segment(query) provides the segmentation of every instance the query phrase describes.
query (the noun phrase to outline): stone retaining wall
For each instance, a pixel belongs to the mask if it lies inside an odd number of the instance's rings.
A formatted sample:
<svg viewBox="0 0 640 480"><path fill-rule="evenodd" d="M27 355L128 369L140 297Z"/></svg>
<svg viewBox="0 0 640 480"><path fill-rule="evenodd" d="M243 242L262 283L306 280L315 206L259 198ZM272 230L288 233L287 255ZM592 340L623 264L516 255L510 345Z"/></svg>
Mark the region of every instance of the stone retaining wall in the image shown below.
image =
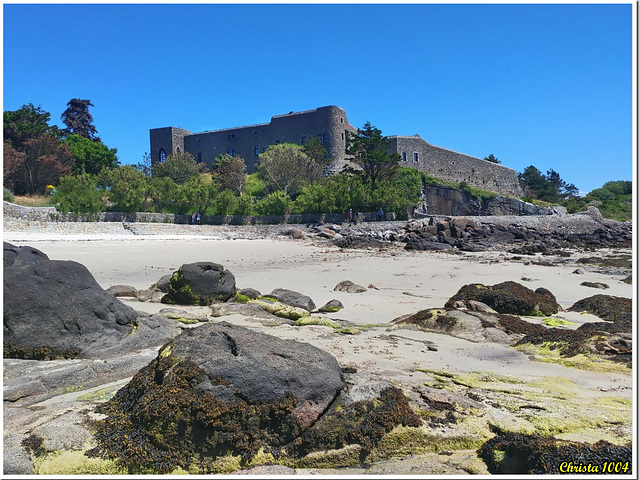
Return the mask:
<svg viewBox="0 0 640 480"><path fill-rule="evenodd" d="M191 215L139 212L132 213L114 212L103 212L92 215L80 215L59 212L53 207L26 207L3 201L3 211L5 219L14 219L47 222L96 222L158 223L165 224L183 224L187 225L191 223ZM245 216L239 215L202 215L200 224L215 225L268 225L291 224L343 223L347 221L346 214L337 213L333 214L298 214ZM378 215L374 212L358 213L358 222L376 221ZM396 220L396 213L387 213L385 220ZM398 215L398 219L407 219L406 211L403 215Z"/></svg>

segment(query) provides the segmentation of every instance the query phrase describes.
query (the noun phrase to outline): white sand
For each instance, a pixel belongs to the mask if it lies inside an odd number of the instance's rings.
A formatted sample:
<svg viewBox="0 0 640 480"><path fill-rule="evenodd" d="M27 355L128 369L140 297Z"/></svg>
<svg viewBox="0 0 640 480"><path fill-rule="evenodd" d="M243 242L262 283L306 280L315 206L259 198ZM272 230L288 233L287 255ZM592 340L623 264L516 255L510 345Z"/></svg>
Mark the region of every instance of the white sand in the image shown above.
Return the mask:
<svg viewBox="0 0 640 480"><path fill-rule="evenodd" d="M599 293L632 298L632 286L621 282L622 277L590 272L580 275L574 274L575 264L551 267L504 260L514 255L499 253L466 253L462 255L428 252L341 251L334 247L317 247L304 241L284 240L219 240L188 237L169 239L129 237L83 240L57 241L33 238L27 244L44 251L51 259L74 260L86 266L103 288L118 284L131 285L139 289L147 288L162 276L173 272L183 264L200 261L220 262L235 275L238 288L252 287L266 295L276 288L292 289L310 296L319 307L333 298L340 300L346 308L330 316L360 324L387 324L397 317L427 308L440 307L466 283L494 284L511 279L533 289L540 287L550 289L565 310L578 300ZM485 371L522 376L560 376L572 379L593 393L621 385L624 397L631 396L631 378L615 374L598 374L530 360L526 355L507 347L494 344L478 344L444 335L402 329L390 331L383 325L355 336L335 336L327 326L266 328L237 314L224 320L287 338L309 342L330 352L344 365L353 364L399 382L422 382L428 375L416 372L417 368L440 369L464 372ZM358 295L333 291L334 285L343 280L350 280L366 287L373 283L376 287ZM559 315L579 324L599 320L591 315L564 312ZM129 301L130 306L153 314L166 305ZM611 288L605 291L579 286L584 281L608 283ZM437 352L429 351L421 341L432 341L439 347ZM210 313L207 307L179 307L194 311ZM401 337L389 342L388 334Z"/></svg>

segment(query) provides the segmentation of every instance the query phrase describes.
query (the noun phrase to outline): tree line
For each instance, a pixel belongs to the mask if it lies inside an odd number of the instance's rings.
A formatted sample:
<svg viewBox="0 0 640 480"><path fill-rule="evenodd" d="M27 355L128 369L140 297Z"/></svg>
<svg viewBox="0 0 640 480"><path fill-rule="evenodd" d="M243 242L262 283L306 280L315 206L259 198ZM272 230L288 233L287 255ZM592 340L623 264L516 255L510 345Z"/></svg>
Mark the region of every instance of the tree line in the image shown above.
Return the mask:
<svg viewBox="0 0 640 480"><path fill-rule="evenodd" d="M244 158L224 154L215 158L210 169L205 163L197 163L189 153L178 152L168 156L164 162L152 162L147 153L137 165L120 165L115 148L110 148L101 141L89 110L93 105L90 100L71 99L61 117L65 129L50 124L50 114L30 103L15 111L4 111L4 187L17 195L42 194L55 187L51 201L59 210L82 214L106 211L144 211L183 214L198 211L202 214L231 215L302 213L332 213L353 211L383 211L400 213L417 205L423 185L447 183L410 168L400 167L399 154L387 152L388 140L369 121L347 138L347 152L353 164L334 176L326 176L332 162L318 138L310 137L305 146L287 143L269 146L259 157L257 173L248 174ZM566 182L553 169L544 174L532 165L518 175L526 200L546 204L563 204L571 212L583 210L590 204L598 206L605 216L621 219L631 218L631 182L610 182L581 198L575 186ZM489 198L493 194L473 189L464 183L453 185L478 198ZM485 160L500 163L491 153Z"/></svg>

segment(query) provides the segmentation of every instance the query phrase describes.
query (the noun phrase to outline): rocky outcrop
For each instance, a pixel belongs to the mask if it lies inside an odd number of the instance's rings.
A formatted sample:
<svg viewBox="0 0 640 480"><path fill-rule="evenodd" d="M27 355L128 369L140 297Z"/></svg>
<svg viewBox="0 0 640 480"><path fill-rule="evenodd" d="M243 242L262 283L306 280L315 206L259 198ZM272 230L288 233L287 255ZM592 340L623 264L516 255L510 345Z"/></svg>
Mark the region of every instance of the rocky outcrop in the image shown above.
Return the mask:
<svg viewBox="0 0 640 480"><path fill-rule="evenodd" d="M31 247L17 247L5 242L4 247L3 319L4 341L4 357L40 359L79 357L95 358L100 356L104 349L117 346L137 328L138 313L115 298L100 287L91 274L84 266L76 262L49 260L45 254Z"/></svg>
<svg viewBox="0 0 640 480"><path fill-rule="evenodd" d="M519 315L553 315L562 309L551 292L543 288L539 288L534 291L512 280L491 286L487 286L480 284L472 284L464 286L446 302L445 307L456 307L459 302L464 306L466 302L475 301L480 302L490 307L499 313Z"/></svg>
<svg viewBox="0 0 640 480"><path fill-rule="evenodd" d="M311 345L277 338L223 322L187 331L163 347L156 359L138 373L129 384L100 410L110 416L99 429L96 437L100 445L93 453L114 452L126 463L153 464L160 472L199 459L203 462L213 461L215 456L230 453L251 457L262 447L266 451L277 450L290 442L314 423L336 398L342 389L341 369L333 357Z"/></svg>
<svg viewBox="0 0 640 480"><path fill-rule="evenodd" d="M476 216L499 215L539 215L566 214L566 209L562 207L540 207L516 198L497 195L488 199L478 199L459 189L442 186L424 186L421 200L426 206L426 213L433 215Z"/></svg>
<svg viewBox="0 0 640 480"><path fill-rule="evenodd" d="M169 284L167 293L162 299L162 303L188 305L209 305L215 302L226 301L234 295L236 290L235 277L230 271L225 269L222 265L211 262L199 262L182 265L178 271L173 274Z"/></svg>

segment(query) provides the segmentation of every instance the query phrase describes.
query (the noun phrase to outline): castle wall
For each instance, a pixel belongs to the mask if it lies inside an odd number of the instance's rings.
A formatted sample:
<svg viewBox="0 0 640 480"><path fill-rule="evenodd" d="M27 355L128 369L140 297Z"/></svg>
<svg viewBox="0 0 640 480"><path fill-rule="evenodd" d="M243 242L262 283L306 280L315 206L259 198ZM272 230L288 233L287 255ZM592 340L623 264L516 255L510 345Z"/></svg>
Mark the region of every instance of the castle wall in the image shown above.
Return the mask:
<svg viewBox="0 0 640 480"><path fill-rule="evenodd" d="M428 175L454 182L465 182L473 187L508 195L522 196L522 192L519 185L517 171L507 167L429 144L418 135L409 137L399 136L390 137L390 151L399 153L403 159L400 165L424 171ZM414 160L417 153L417 162Z"/></svg>
<svg viewBox="0 0 640 480"><path fill-rule="evenodd" d="M184 140L185 136L192 134L189 131L173 127L150 129L150 152L152 164L160 160L160 151L164 150L166 157L179 151L184 152L185 148Z"/></svg>
<svg viewBox="0 0 640 480"><path fill-rule="evenodd" d="M189 134L184 135L183 144L184 150L192 154L197 161L206 163L210 168L218 155L227 153L245 158L248 173L255 172L259 161L259 154L264 152L268 146L279 143L288 143L301 144L307 139L314 136L319 138L328 152L328 156L334 160L335 170L345 162L346 132L356 132L355 128L349 124L345 111L335 105L308 111L273 116L270 123ZM161 134L167 135L166 129L153 129L159 142L162 138ZM154 140L152 135L152 151L154 153ZM155 150L159 151L159 146Z"/></svg>

